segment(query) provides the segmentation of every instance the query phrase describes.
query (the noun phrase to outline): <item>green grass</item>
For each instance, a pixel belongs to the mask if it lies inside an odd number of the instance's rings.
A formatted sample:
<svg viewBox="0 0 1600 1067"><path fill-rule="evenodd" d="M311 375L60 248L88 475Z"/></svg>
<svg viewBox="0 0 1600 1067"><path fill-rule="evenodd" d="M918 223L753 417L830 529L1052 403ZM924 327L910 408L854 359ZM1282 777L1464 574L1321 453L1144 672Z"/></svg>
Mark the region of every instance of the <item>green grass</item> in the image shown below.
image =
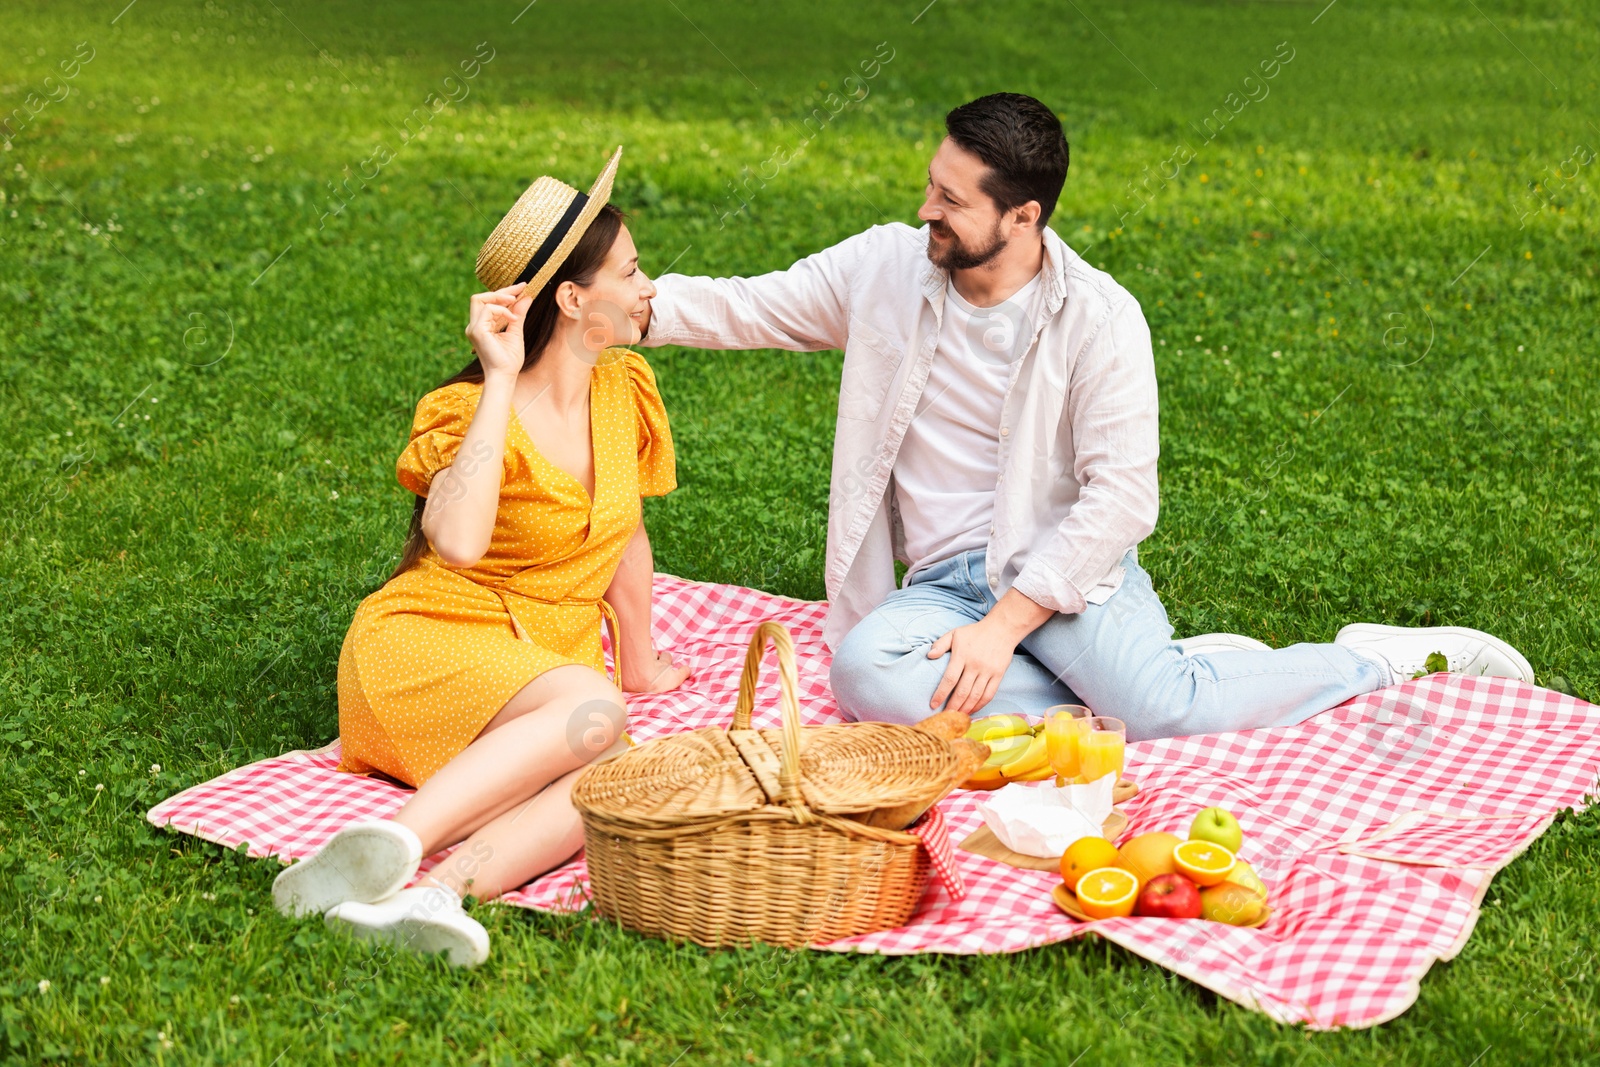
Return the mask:
<svg viewBox="0 0 1600 1067"><path fill-rule="evenodd" d="M20 106L86 40L95 55L0 155L0 391L11 461L0 491L0 871L0 1053L8 1062L271 1062L962 1063L1570 1063L1597 1058L1600 812L1569 814L1497 880L1475 935L1456 961L1434 967L1409 1013L1370 1032L1315 1034L1276 1025L1100 941L1077 942L1006 957L893 959L672 948L587 921L482 906L496 955L467 975L412 957L389 960L270 910L272 866L145 826L142 812L162 797L240 764L335 736L335 656L355 604L391 567L411 504L392 476L416 397L460 363L473 254L499 213L538 172L586 185L614 144L628 145L617 193L650 269L729 273L771 270L883 219L912 220L944 110L984 91L1028 90L1060 109L1075 158L1054 226L1141 299L1156 338L1163 407L1164 513L1143 554L1181 632L1231 628L1270 640L1325 639L1349 619L1478 625L1513 640L1548 684L1600 694L1595 495L1597 366L1596 25L1579 0L1303 4L1082 0L1076 4L895 4L746 5L513 3L410 11L344 3L35 3L9 4L0 56L0 115ZM838 354L655 352L679 443L681 490L646 509L661 570L818 598ZM802 123L882 42L894 50L859 102L839 114L727 224L728 182L809 136ZM1285 40L1295 56L1213 141L1195 130ZM1195 158L1119 227L1129 185L1187 141ZM384 146L392 159L325 221L329 190ZM429 93L464 90L421 140L399 135ZM444 83L487 40L494 56L466 83Z"/></svg>

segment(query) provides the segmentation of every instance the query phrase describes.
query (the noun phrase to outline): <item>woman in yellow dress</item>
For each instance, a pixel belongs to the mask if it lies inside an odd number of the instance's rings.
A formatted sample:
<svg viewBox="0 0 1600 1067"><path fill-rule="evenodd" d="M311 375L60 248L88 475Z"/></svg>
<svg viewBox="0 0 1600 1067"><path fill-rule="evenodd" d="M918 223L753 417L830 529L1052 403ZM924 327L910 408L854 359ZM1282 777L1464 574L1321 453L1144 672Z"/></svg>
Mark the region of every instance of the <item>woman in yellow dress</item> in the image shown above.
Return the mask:
<svg viewBox="0 0 1600 1067"><path fill-rule="evenodd" d="M572 783L588 762L626 746L624 691L667 692L682 683L688 672L654 650L650 630L652 559L639 499L676 488L675 461L667 418L652 372L642 356L613 344L637 342L654 288L642 271L622 214L606 202L622 151L618 149L588 195L546 176L525 192L479 252L478 276L490 290L473 296L467 333L477 358L418 403L409 444L396 464L400 483L417 496L411 533L394 576L358 608L341 653L338 675L342 771L383 774L417 789L393 818L345 828L313 856L279 874L274 899L285 915L324 914L327 924L474 965L488 956L488 934L460 907L463 895L489 900L570 859L582 846L581 823L568 798ZM463 847L408 890L422 858L459 842ZM611 624L615 681L604 675L601 619Z"/></svg>

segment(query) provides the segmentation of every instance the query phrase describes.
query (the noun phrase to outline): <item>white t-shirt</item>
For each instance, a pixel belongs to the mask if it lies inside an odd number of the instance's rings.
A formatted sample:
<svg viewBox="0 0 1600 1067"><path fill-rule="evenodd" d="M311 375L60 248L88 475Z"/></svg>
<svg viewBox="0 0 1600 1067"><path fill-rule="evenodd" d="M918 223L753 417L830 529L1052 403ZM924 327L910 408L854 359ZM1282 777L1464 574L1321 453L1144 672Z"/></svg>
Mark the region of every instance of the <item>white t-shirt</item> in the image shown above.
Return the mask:
<svg viewBox="0 0 1600 1067"><path fill-rule="evenodd" d="M1008 300L989 308L974 307L958 294L953 283L947 284L941 332L927 382L897 455L894 468L895 496L903 527L910 574L926 566L989 543L997 483L1000 418L1013 363L1025 356L1042 288L1038 274Z"/></svg>

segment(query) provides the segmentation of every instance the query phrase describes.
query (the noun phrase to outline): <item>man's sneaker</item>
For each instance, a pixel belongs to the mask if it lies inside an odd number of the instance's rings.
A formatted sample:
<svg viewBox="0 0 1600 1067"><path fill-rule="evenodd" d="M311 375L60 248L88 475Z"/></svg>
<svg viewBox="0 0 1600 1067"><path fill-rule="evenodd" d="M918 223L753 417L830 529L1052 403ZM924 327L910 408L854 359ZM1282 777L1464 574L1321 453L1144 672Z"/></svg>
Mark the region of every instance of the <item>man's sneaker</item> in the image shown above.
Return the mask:
<svg viewBox="0 0 1600 1067"><path fill-rule="evenodd" d="M1381 661L1390 671L1389 685L1410 680L1420 672L1427 673L1429 657L1436 653L1443 656L1451 673L1513 678L1530 684L1534 683L1534 673L1528 661L1510 644L1488 633L1464 627L1403 627L1374 624L1350 624L1339 630L1334 642L1369 660Z"/></svg>
<svg viewBox="0 0 1600 1067"><path fill-rule="evenodd" d="M1207 654L1230 651L1271 651L1271 646L1252 638L1243 635L1227 633L1209 633L1190 637L1176 642L1186 655Z"/></svg>
<svg viewBox="0 0 1600 1067"><path fill-rule="evenodd" d="M274 903L281 913L294 918L321 912L346 901L372 902L385 898L403 887L415 874L423 858L421 842L412 830L394 821L383 820L348 827L333 835L317 853L288 867L277 876L273 888Z"/></svg>
<svg viewBox="0 0 1600 1067"><path fill-rule="evenodd" d="M489 956L489 937L484 927L466 913L456 894L439 886L423 885L404 889L375 903L346 902L332 908L325 914L325 923L330 930L344 930L362 939L384 942L406 950L425 954L444 953L453 966L472 967L482 964Z"/></svg>

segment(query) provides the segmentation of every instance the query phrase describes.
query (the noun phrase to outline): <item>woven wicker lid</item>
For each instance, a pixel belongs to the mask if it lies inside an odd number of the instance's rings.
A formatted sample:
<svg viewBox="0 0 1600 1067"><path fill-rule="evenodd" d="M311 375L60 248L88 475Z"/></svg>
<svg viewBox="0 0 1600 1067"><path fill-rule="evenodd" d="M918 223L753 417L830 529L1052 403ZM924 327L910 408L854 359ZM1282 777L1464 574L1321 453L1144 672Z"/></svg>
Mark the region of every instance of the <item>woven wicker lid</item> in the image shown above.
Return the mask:
<svg viewBox="0 0 1600 1067"><path fill-rule="evenodd" d="M940 798L949 790L959 761L947 741L907 726L869 723L800 728L792 642L780 624L762 623L750 645L731 732L712 727L656 739L586 771L574 786L572 800L578 811L639 827L665 827L757 811L764 807L797 813L802 822L811 815L850 815ZM767 638L777 646L783 729L750 730L757 676Z"/></svg>
<svg viewBox="0 0 1600 1067"><path fill-rule="evenodd" d="M712 727L656 739L591 769L576 782L571 799L579 810L641 826L667 826L749 812L775 802L725 730ZM855 724L801 729L799 789L807 807L821 814L848 815L933 799L948 791L957 760L946 741L908 727L888 724ZM772 766L781 761L784 745L783 729L757 731L773 755Z"/></svg>
<svg viewBox="0 0 1600 1067"><path fill-rule="evenodd" d="M640 825L669 825L751 811L767 803L767 797L723 729L712 727L656 739L645 743L608 762L591 767L574 785L571 802L580 810Z"/></svg>
<svg viewBox="0 0 1600 1067"><path fill-rule="evenodd" d="M476 259L476 275L489 290L496 290L511 286L534 266L522 296L532 297L537 294L564 262L610 196L623 150L619 145L587 194L551 176L539 176L522 194L484 243Z"/></svg>
<svg viewBox="0 0 1600 1067"><path fill-rule="evenodd" d="M947 741L907 726L881 723L860 723L809 728L801 731L800 769L802 793L809 808L827 814L854 814L943 796L949 790L958 759ZM781 758L783 731L769 728L760 733Z"/></svg>

